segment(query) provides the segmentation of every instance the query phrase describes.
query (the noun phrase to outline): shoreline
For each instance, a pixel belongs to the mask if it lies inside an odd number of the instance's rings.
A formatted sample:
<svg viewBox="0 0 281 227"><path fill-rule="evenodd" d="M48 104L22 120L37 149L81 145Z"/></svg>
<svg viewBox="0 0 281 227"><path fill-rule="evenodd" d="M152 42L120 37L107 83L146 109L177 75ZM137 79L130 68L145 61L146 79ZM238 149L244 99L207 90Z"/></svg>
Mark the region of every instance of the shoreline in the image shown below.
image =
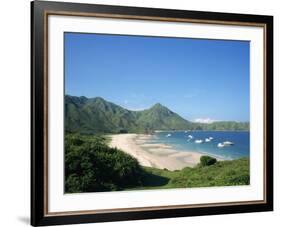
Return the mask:
<svg viewBox="0 0 281 227"><path fill-rule="evenodd" d="M136 134L116 134L114 135L110 135L111 140L109 144L110 147L117 148L132 156L137 159L141 166L152 167L161 169L165 168L169 170L180 170L186 167L193 167L197 165L200 161L201 154L197 152L187 151L179 151L175 149L168 145L159 143L155 144L148 144L143 142L147 141L152 135Z"/></svg>

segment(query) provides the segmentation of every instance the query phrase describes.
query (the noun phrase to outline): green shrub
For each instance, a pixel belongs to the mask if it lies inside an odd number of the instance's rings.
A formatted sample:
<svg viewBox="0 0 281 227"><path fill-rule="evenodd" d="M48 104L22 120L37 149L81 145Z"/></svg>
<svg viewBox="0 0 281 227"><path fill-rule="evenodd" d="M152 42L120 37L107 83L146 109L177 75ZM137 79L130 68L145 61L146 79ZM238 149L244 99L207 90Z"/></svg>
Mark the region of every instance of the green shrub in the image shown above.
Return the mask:
<svg viewBox="0 0 281 227"><path fill-rule="evenodd" d="M66 193L81 192L106 191L121 190L125 187L136 186L140 186L142 181L143 170L136 159L117 149L107 146L105 138L96 136L85 136L75 135L66 135L65 140L65 189Z"/></svg>
<svg viewBox="0 0 281 227"><path fill-rule="evenodd" d="M201 166L209 166L214 164L218 161L214 158L209 156L201 156L200 158L200 162Z"/></svg>

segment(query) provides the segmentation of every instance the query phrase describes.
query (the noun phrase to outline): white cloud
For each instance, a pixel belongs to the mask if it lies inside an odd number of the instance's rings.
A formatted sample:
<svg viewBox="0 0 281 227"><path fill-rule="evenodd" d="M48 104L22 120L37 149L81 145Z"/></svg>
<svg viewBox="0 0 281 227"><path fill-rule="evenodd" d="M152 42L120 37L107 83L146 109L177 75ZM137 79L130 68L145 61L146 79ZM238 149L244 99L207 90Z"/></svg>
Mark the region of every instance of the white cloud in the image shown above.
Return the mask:
<svg viewBox="0 0 281 227"><path fill-rule="evenodd" d="M217 121L219 120L215 120L210 118L198 118L194 120L194 122L199 123L204 123L208 124L212 123L216 121Z"/></svg>

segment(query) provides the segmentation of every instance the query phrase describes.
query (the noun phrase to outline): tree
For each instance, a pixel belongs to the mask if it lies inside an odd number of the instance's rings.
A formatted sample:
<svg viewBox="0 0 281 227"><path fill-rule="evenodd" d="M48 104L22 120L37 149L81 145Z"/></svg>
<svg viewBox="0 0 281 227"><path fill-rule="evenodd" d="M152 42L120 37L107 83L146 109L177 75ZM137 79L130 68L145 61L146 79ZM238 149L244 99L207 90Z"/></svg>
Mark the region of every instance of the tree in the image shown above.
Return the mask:
<svg viewBox="0 0 281 227"><path fill-rule="evenodd" d="M136 159L118 149L107 146L105 138L100 136L83 136L75 134L71 134L65 136L65 191L69 193L80 192L106 191L119 190L132 186L140 186L142 183L143 170Z"/></svg>
<svg viewBox="0 0 281 227"><path fill-rule="evenodd" d="M201 166L209 166L215 164L217 162L216 158L215 158L208 156L201 156L200 158L200 162Z"/></svg>

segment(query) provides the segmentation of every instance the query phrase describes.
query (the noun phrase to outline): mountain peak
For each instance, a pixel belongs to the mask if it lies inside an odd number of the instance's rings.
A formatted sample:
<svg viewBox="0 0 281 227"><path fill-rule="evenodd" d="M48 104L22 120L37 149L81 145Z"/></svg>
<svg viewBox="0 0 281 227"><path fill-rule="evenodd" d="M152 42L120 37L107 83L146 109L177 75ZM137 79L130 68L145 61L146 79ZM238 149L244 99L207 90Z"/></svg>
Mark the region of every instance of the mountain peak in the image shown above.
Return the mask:
<svg viewBox="0 0 281 227"><path fill-rule="evenodd" d="M160 103L157 103L153 106L157 107L161 107L164 106Z"/></svg>
<svg viewBox="0 0 281 227"><path fill-rule="evenodd" d="M167 113L172 113L172 111L165 106L160 103L157 103L151 107L150 110L158 111L163 112L163 111Z"/></svg>
<svg viewBox="0 0 281 227"><path fill-rule="evenodd" d="M80 97L77 96L65 95L65 102L67 103L71 102L76 104L77 105L84 105L86 103L88 99L84 96L80 96Z"/></svg>
<svg viewBox="0 0 281 227"><path fill-rule="evenodd" d="M160 103L158 103L154 104L151 108L163 108L167 109L168 108L164 106Z"/></svg>
<svg viewBox="0 0 281 227"><path fill-rule="evenodd" d="M157 103L154 105L149 109L148 110L148 111L152 111L151 112L165 116L169 116L174 114L170 109L166 107L159 103Z"/></svg>
<svg viewBox="0 0 281 227"><path fill-rule="evenodd" d="M101 97L96 97L92 99L94 100L92 101L104 102L108 102L106 100Z"/></svg>

